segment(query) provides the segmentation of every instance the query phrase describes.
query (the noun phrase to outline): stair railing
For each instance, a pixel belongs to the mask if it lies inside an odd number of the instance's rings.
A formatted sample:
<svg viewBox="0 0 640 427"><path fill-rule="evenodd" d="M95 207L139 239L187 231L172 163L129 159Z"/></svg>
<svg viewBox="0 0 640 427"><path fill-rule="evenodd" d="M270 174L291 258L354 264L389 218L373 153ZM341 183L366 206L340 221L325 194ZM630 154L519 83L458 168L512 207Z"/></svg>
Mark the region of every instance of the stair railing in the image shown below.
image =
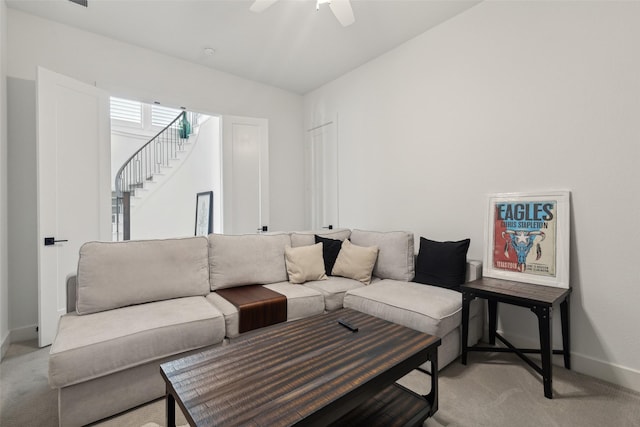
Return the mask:
<svg viewBox="0 0 640 427"><path fill-rule="evenodd" d="M119 169L115 178L115 194L116 232L117 240L120 240L120 215L122 214L123 221L122 240L130 240L130 198L136 189L141 189L146 181L151 181L154 174L160 173L162 166L169 166L171 160L177 159L177 154L183 147L184 143L188 138L198 118L197 114L183 111L158 133L132 155Z"/></svg>

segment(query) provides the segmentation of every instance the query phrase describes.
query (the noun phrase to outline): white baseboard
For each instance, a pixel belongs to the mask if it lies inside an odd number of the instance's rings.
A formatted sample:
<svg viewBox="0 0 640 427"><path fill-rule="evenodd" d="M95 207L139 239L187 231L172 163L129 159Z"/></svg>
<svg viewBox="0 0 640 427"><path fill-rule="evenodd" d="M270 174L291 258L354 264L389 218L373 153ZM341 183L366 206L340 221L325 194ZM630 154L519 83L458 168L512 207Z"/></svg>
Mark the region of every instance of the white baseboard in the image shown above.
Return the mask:
<svg viewBox="0 0 640 427"><path fill-rule="evenodd" d="M29 325L20 328L12 329L10 332L10 341L11 343L30 340L36 339L38 338L37 325Z"/></svg>
<svg viewBox="0 0 640 427"><path fill-rule="evenodd" d="M0 344L0 359L1 361L4 357L9 347L11 341L10 340L10 334L9 332L1 339Z"/></svg>
<svg viewBox="0 0 640 427"><path fill-rule="evenodd" d="M571 356L572 370L587 375L639 392L640 392L640 371L613 363L607 362L574 352L571 352Z"/></svg>
<svg viewBox="0 0 640 427"><path fill-rule="evenodd" d="M598 359L575 352L571 350L571 370L583 374L621 386L635 391L640 393L640 371ZM539 341L519 335L507 334L499 330L497 331L515 346L521 348L539 348ZM552 359L553 364L559 366L564 366L563 355L554 355ZM533 358L539 358L539 355L533 355Z"/></svg>
<svg viewBox="0 0 640 427"><path fill-rule="evenodd" d="M0 360L3 359L11 343L32 340L38 338L37 325L31 325L11 330L2 339L0 343Z"/></svg>

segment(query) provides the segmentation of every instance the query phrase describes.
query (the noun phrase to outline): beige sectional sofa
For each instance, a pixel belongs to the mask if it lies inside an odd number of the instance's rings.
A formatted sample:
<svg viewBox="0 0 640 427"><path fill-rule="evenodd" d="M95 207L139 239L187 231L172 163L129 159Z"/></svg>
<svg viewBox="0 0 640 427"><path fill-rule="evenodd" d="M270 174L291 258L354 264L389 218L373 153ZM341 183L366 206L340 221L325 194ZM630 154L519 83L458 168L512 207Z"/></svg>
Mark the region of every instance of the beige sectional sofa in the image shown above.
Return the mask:
<svg viewBox="0 0 640 427"><path fill-rule="evenodd" d="M439 364L441 369L460 355L461 295L453 290L410 282L414 278L415 255L413 234L404 232L378 232L355 230L325 230L321 232L300 232L239 236L217 235L178 239L118 242L90 242L81 247L77 274L68 282L68 314L61 317L56 337L50 351L49 378L51 386L58 389L60 426L85 425L161 397L166 392L158 369L161 363L232 340L239 335L239 309L215 292L219 289L258 284L286 296L287 321L348 307L440 337ZM285 248L314 245L316 235L343 241L347 238L355 246L378 248L370 285L345 277L332 276L299 284L289 283ZM469 344L477 343L482 333L484 314L482 306L474 301L471 314ZM467 261L467 281L481 277L480 262Z"/></svg>

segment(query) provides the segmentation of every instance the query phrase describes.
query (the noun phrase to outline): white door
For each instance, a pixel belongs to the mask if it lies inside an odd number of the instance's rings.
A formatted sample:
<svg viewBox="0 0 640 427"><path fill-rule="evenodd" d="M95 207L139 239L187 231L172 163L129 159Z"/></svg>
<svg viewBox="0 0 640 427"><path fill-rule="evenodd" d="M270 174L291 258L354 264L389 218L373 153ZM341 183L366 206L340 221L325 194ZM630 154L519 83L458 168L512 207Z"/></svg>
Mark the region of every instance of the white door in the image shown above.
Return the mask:
<svg viewBox="0 0 640 427"><path fill-rule="evenodd" d="M268 121L263 119L223 116L223 215L222 222L223 232L229 234L242 234L258 232L269 226L269 157L268 134Z"/></svg>
<svg viewBox="0 0 640 427"><path fill-rule="evenodd" d="M307 156L309 167L308 184L309 188L307 192L309 196L310 224L312 229L335 228L339 227L338 208L338 155L336 119L320 125L315 126L308 130Z"/></svg>
<svg viewBox="0 0 640 427"><path fill-rule="evenodd" d="M77 270L79 248L83 243L93 240L111 240L110 154L109 98L105 91L38 67L37 74L37 157L38 179L37 189L38 243L39 335L40 347L51 344L56 333L59 317L66 312L66 278Z"/></svg>

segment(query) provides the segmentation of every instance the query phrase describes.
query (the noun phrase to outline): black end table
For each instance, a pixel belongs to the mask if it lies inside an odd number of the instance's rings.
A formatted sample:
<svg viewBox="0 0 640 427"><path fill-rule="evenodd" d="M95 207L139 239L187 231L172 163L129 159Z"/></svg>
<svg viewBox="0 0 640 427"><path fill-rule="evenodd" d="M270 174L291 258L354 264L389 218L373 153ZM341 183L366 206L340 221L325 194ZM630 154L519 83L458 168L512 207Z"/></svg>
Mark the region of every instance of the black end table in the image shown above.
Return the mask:
<svg viewBox="0 0 640 427"><path fill-rule="evenodd" d="M571 289L559 288L491 278L484 278L461 285L461 289L463 301L462 310L462 351L461 360L462 364L467 365L467 355L468 351L510 352L515 353L543 377L544 391L544 396L552 400L552 354L563 354L565 368L570 369L569 321L569 296ZM538 318L540 342L540 349L523 349L517 348L496 332L497 322L497 310L498 302L529 308ZM482 298L488 300L489 316L489 344L495 346L496 338L508 347L486 347L480 346L468 347L469 303L476 298ZM562 331L563 350L552 350L552 311L555 304L560 304ZM525 353L541 354L541 367L533 362Z"/></svg>

